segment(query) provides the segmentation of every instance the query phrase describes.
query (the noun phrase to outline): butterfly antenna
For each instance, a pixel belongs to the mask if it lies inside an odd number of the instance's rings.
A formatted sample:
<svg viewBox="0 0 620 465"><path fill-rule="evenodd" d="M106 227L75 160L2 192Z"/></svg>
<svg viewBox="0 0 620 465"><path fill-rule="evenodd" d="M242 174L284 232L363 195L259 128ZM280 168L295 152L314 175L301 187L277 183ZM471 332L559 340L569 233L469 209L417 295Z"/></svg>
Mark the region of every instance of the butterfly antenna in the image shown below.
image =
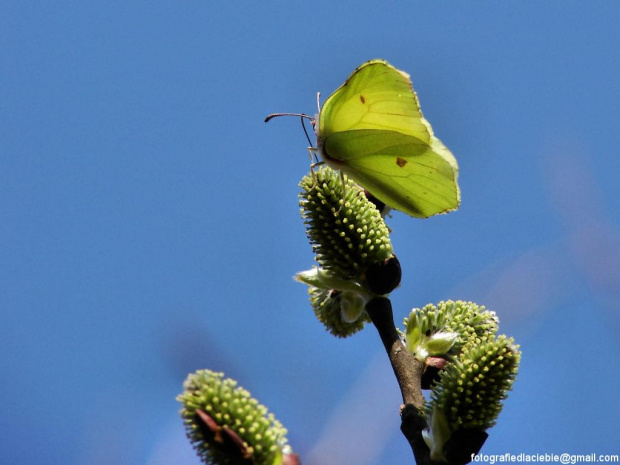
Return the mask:
<svg viewBox="0 0 620 465"><path fill-rule="evenodd" d="M302 121L305 117L306 118L312 121L314 120L314 118L308 115L301 113L274 113L267 116L264 121L269 122L272 118L276 117L285 116L297 116L302 118Z"/></svg>
<svg viewBox="0 0 620 465"><path fill-rule="evenodd" d="M302 116L300 119L302 127L308 142L310 146L312 146L312 142L310 138L307 130L305 126L304 118Z"/></svg>

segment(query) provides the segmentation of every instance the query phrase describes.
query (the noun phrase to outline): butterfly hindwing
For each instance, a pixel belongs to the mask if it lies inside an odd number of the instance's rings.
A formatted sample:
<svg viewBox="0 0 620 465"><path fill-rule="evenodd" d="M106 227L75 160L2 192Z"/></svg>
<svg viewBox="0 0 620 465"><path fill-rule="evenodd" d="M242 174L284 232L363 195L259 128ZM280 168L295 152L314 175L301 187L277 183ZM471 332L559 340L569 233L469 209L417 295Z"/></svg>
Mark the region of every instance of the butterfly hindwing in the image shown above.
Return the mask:
<svg viewBox="0 0 620 465"><path fill-rule="evenodd" d="M337 167L387 205L415 217L427 217L456 209L461 201L457 183L458 170L453 156L438 139L433 138L431 145L425 144L413 137L390 131L365 130L363 131L347 131L334 134L327 139L325 149L331 153L336 153L338 157L343 160Z"/></svg>

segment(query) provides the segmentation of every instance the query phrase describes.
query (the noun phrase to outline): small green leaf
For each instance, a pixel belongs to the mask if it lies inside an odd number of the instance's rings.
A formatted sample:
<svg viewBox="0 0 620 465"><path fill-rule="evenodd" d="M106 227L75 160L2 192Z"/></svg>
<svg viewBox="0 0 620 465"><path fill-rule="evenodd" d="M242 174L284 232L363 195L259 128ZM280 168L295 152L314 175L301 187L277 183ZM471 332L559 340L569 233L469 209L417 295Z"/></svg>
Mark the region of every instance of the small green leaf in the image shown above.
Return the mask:
<svg viewBox="0 0 620 465"><path fill-rule="evenodd" d="M361 330L370 319L366 312L362 311L356 319L354 313L347 315L343 315L342 302L342 291L320 289L312 286L308 290L312 307L316 316L329 332L335 336L344 338L352 335Z"/></svg>
<svg viewBox="0 0 620 465"><path fill-rule="evenodd" d="M433 356L438 355L444 355L448 353L455 343L458 338L458 334L454 332L447 332L444 331L433 334L426 343L426 349L429 355Z"/></svg>
<svg viewBox="0 0 620 465"><path fill-rule="evenodd" d="M294 277L294 279L305 284L322 289L331 290L350 291L365 295L366 292L360 283L352 280L343 279L331 273L320 268L314 267L313 269L297 273Z"/></svg>
<svg viewBox="0 0 620 465"><path fill-rule="evenodd" d="M431 460L441 462L445 460L443 452L443 448L445 444L449 439L452 432L445 415L440 409L434 408L430 414L430 420L428 429L423 430L422 435L425 442L429 448Z"/></svg>
<svg viewBox="0 0 620 465"><path fill-rule="evenodd" d="M367 298L355 292L345 291L341 295L341 317L344 322L349 323L357 321L365 310L365 306L368 300Z"/></svg>

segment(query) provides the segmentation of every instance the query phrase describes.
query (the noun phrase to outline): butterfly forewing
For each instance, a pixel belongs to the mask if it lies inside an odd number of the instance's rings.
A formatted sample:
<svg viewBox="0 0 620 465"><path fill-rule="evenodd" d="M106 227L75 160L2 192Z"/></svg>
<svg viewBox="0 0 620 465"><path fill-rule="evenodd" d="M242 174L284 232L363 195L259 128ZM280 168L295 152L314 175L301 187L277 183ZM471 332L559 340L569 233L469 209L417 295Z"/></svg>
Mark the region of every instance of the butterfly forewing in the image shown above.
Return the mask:
<svg viewBox="0 0 620 465"><path fill-rule="evenodd" d="M393 67L383 60L372 60L358 67L342 86L333 93L325 102L319 116L319 138L326 139L330 134L350 130L376 129L397 131L414 137L430 145L432 134L430 126L422 116L416 94L413 90L409 75Z"/></svg>

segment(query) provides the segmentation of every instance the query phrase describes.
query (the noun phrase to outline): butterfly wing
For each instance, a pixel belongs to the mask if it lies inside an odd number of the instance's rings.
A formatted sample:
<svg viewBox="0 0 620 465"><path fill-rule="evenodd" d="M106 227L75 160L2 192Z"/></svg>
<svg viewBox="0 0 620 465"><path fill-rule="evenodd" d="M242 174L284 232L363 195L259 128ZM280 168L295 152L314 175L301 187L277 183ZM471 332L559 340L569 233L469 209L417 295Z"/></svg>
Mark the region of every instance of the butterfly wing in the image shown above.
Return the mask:
<svg viewBox="0 0 620 465"><path fill-rule="evenodd" d="M432 136L432 131L429 124L422 116L419 104L408 74L393 67L383 60L372 60L359 66L341 87L336 90L324 103L320 112L317 132L319 139L324 139L337 132L352 130L372 129L397 131L409 135L429 144Z"/></svg>
<svg viewBox="0 0 620 465"><path fill-rule="evenodd" d="M417 97L413 89L409 75L393 67L383 60L373 60L363 64L355 70L345 83L326 100L320 113L317 131L317 145L323 160L329 165L344 172L388 206L416 217L427 217L457 209L461 200L457 182L458 166L453 154L434 136L430 125L422 115Z"/></svg>
<svg viewBox="0 0 620 465"><path fill-rule="evenodd" d="M460 202L460 194L457 182L458 167L452 154L437 138L432 137L430 145L420 142L417 138L393 131L375 130L355 130L335 133L325 140L325 150L331 154L337 154L339 161L337 167L387 205L415 217L423 218L457 209Z"/></svg>

